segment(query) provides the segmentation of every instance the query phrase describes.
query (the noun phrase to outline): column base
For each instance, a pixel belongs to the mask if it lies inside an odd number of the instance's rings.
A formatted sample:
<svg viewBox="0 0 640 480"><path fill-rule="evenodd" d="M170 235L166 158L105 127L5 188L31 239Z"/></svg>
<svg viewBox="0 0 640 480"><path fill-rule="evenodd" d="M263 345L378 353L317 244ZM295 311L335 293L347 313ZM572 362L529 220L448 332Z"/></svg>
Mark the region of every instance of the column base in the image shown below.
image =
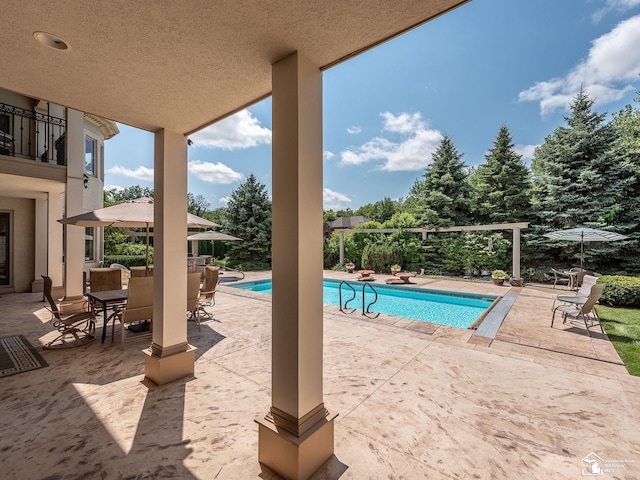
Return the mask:
<svg viewBox="0 0 640 480"><path fill-rule="evenodd" d="M308 430L302 436L298 437L282 429L278 430L273 423L263 418L255 419L259 426L259 462L263 464L284 478L291 479L307 479L327 461L334 453L334 421L338 414L329 413L326 417Z"/></svg>
<svg viewBox="0 0 640 480"><path fill-rule="evenodd" d="M198 348L188 345L187 350L185 351L163 357L158 356L153 354L150 347L143 350L145 357L145 377L157 385L163 385L178 379L194 375L195 352Z"/></svg>

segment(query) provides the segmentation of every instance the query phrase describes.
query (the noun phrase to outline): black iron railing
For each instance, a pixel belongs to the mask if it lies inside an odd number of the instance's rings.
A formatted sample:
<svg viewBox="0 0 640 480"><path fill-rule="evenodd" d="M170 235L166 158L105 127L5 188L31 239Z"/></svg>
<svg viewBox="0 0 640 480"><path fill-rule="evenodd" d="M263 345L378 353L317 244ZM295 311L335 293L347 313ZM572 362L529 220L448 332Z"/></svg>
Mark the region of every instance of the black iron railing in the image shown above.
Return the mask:
<svg viewBox="0 0 640 480"><path fill-rule="evenodd" d="M66 165L65 135L66 127L66 120L34 111L6 104L0 102L0 155L7 155L61 165Z"/></svg>

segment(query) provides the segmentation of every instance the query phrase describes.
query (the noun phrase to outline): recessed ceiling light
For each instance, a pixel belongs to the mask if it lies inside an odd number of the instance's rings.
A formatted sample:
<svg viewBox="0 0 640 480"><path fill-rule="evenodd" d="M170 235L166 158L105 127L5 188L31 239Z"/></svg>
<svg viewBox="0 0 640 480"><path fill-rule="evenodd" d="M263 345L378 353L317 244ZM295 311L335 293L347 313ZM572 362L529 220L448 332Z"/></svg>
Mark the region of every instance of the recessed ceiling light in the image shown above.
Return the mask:
<svg viewBox="0 0 640 480"><path fill-rule="evenodd" d="M68 44L64 41L58 37L52 34L44 32L38 31L33 33L33 37L39 42L45 46L59 50L66 50L70 48Z"/></svg>

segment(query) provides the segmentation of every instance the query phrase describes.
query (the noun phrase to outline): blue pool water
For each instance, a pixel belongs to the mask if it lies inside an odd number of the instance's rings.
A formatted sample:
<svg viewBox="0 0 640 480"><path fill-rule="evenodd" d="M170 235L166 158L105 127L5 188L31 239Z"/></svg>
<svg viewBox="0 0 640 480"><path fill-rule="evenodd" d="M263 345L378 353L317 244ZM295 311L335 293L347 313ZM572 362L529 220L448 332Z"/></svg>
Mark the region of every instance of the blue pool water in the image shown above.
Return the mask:
<svg viewBox="0 0 640 480"><path fill-rule="evenodd" d="M417 288L406 286L397 287L375 284L373 285L379 296L378 301L372 306L369 311L462 328L468 328L493 302L498 297L490 295L483 295ZM325 279L323 283L323 300L325 304L339 305L339 280ZM229 286L268 294L272 294L272 281L268 280L244 282ZM348 305L362 311L362 292L363 284L359 282L350 282L356 290L356 298ZM352 296L351 289L343 287L343 302ZM365 291L365 300L374 299L371 290L367 287Z"/></svg>

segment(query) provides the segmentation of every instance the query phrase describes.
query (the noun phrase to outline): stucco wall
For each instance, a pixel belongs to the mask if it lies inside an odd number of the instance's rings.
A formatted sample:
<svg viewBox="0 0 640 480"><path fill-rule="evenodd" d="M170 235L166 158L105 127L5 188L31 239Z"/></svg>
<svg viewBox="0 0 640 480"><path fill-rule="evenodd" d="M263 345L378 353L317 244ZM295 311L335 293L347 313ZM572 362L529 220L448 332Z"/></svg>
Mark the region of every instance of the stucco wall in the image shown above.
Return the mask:
<svg viewBox="0 0 640 480"><path fill-rule="evenodd" d="M11 265L11 284L15 292L31 292L31 282L34 277L34 267L35 261L34 257L35 245L35 201L31 199L12 198L0 197L0 211L12 213L11 218L10 257L14 261Z"/></svg>

